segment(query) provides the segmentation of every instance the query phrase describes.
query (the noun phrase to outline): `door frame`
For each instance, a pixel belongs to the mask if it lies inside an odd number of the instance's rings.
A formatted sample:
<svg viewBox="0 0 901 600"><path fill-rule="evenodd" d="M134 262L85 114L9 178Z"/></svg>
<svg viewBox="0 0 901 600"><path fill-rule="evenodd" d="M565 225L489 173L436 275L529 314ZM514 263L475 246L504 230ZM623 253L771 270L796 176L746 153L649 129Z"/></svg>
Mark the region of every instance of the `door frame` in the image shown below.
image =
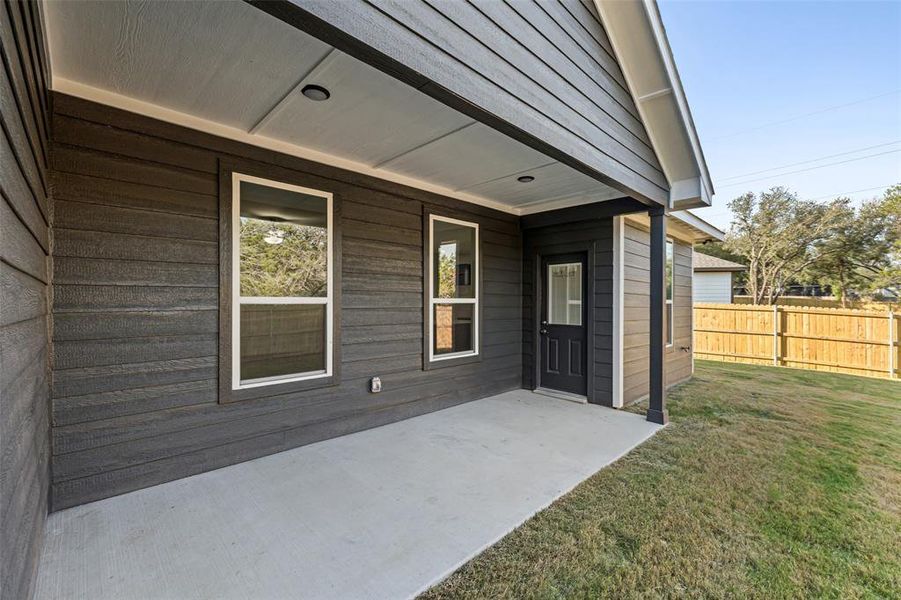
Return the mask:
<svg viewBox="0 0 901 600"><path fill-rule="evenodd" d="M543 290L545 275L542 265L544 258L556 255L586 253L586 287L585 291L586 309L586 390L586 397L589 403L595 403L596 396L594 388L594 358L595 294L596 290L595 275L597 241L577 242L539 246L533 249L533 280L535 284L532 291L533 310L532 321L532 345L534 352L532 363L532 391L541 387L541 336L539 332L541 325L541 317L543 310Z"/></svg>

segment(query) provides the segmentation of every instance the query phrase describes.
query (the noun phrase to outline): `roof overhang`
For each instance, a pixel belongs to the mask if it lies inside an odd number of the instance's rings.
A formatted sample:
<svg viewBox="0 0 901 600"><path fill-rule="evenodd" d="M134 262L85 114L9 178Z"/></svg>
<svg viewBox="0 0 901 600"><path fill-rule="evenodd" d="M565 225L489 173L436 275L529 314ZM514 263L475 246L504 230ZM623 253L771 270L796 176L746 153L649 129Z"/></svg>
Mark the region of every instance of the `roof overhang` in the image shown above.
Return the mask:
<svg viewBox="0 0 901 600"><path fill-rule="evenodd" d="M640 0L627 2L620 0L594 0L650 139L670 186L670 209L677 210L710 206L714 190L661 17L655 0Z"/></svg>
<svg viewBox="0 0 901 600"><path fill-rule="evenodd" d="M726 233L687 210L668 212L667 233L673 237L692 244L710 241L723 241ZM650 224L648 215L644 213L626 214L626 219L647 228Z"/></svg>
<svg viewBox="0 0 901 600"><path fill-rule="evenodd" d="M740 266L742 267L693 267L693 271L697 273L721 273L742 272L747 270L747 267Z"/></svg>

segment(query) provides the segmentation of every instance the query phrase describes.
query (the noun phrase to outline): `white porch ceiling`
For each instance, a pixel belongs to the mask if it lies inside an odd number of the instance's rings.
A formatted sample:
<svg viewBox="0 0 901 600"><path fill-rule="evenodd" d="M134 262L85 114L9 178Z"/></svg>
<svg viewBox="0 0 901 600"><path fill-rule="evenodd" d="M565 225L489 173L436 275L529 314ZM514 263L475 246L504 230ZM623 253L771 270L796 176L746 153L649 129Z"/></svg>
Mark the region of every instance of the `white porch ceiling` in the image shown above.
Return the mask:
<svg viewBox="0 0 901 600"><path fill-rule="evenodd" d="M243 2L159 2L144 0L75 2L44 0L54 90L67 93L219 135L518 214L523 214L616 198L623 194L498 132ZM300 94L306 84L322 85L331 92L331 99L317 103ZM522 174L536 177L528 184L516 181Z"/></svg>

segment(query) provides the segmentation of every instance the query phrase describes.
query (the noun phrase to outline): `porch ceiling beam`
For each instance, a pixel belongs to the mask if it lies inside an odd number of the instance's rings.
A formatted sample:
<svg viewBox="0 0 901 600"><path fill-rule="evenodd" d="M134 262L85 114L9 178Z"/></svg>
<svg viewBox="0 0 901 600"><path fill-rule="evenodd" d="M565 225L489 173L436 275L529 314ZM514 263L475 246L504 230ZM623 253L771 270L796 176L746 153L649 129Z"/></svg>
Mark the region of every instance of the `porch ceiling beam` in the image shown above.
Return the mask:
<svg viewBox="0 0 901 600"><path fill-rule="evenodd" d="M631 198L625 197L609 200L550 211L520 216L520 224L523 229L528 229L596 219L608 218L625 214L647 211L647 206Z"/></svg>

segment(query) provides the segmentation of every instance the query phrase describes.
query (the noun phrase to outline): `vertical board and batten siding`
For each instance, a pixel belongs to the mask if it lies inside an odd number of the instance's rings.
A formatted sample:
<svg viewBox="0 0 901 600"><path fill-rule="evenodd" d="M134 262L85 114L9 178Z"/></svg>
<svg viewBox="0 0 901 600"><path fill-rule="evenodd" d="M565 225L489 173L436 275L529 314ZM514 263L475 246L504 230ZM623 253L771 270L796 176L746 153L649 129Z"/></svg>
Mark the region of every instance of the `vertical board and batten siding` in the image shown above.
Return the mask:
<svg viewBox="0 0 901 600"><path fill-rule="evenodd" d="M521 386L521 239L517 217L227 140L58 94L54 98L54 198L57 214L54 260L54 339L56 354L53 388L53 510L152 485L339 435L373 427ZM247 161L261 168L288 170L313 188L333 192L341 201L341 272L340 385L315 390L223 404L217 401L218 259L218 161ZM483 239L483 339L479 363L423 371L422 214L428 210L480 223ZM368 378L380 375L385 391L375 395L368 392Z"/></svg>
<svg viewBox="0 0 901 600"><path fill-rule="evenodd" d="M0 132L0 348L0 445L0 597L11 599L30 598L44 527L50 478L49 349L48 295L50 276L48 269L51 214L47 198L49 99L46 85L47 67L37 3L0 2L0 48L2 52L2 72L0 76L0 100L2 104L2 128Z"/></svg>
<svg viewBox="0 0 901 600"><path fill-rule="evenodd" d="M523 300L522 323L523 357L523 388L532 390L539 384L535 379L535 370L539 360L539 349L534 346L536 300L540 295L539 282L536 282L536 252L544 256L585 251L591 254L588 258L589 269L594 268L589 277L589 290L594 296L587 301L592 302L593 317L588 326L588 338L592 344L589 355L591 378L588 382L589 398L593 403L612 406L612 387L613 369L612 360L613 296L613 219L607 218L548 226L528 230L524 233L523 254Z"/></svg>
<svg viewBox="0 0 901 600"><path fill-rule="evenodd" d="M648 395L649 377L649 330L650 240L648 231L626 221L623 228L624 235L623 278L623 402L627 404L638 400ZM674 240L674 292L673 296L674 332L674 343L665 352L665 380L667 387L692 376L692 354L680 348L690 348L692 344L692 248L689 244Z"/></svg>
<svg viewBox="0 0 901 600"><path fill-rule="evenodd" d="M496 0L475 0L471 2L446 2L431 0L389 0L346 3L319 0L288 0L255 3L262 9L357 58L367 61L422 91L552 157L629 194L665 203L668 196L668 186L598 15L589 1L569 0L500 2Z"/></svg>

